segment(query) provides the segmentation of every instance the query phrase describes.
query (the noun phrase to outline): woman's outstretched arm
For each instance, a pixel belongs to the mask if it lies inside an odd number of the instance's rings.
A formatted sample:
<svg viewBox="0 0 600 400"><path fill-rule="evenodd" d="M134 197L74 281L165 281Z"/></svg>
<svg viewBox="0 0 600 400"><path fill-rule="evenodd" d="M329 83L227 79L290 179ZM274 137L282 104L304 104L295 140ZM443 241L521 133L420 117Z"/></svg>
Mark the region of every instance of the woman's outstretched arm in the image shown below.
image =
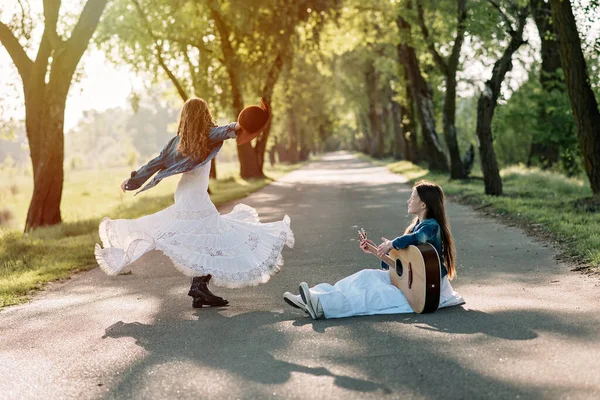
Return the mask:
<svg viewBox="0 0 600 400"><path fill-rule="evenodd" d="M210 141L215 142L223 141L230 138L235 138L236 134L239 129L239 124L236 122L234 122L229 124L220 126L213 127L210 131L209 137Z"/></svg>
<svg viewBox="0 0 600 400"><path fill-rule="evenodd" d="M169 153L169 149L175 138L173 138L163 149L159 155L145 164L136 171L131 171L131 177L122 182L121 187L124 193L127 190L135 190L142 186L151 176L161 169L165 167L165 161Z"/></svg>

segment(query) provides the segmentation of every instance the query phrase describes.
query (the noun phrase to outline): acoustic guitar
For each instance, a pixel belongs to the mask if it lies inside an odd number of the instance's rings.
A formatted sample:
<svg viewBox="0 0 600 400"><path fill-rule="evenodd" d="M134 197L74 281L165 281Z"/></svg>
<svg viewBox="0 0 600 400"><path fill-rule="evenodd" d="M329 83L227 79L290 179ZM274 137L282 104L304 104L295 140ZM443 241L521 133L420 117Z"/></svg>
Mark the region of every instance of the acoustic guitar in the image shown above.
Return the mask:
<svg viewBox="0 0 600 400"><path fill-rule="evenodd" d="M398 250L394 249L382 257L377 256L377 247L372 241L367 239L367 234L364 229L358 230L359 240L367 243L368 251L389 266L391 283L396 287L401 290L414 312L419 313L432 313L438 309L440 297L441 275L440 258L434 246L428 243L415 246L411 245L407 248Z"/></svg>

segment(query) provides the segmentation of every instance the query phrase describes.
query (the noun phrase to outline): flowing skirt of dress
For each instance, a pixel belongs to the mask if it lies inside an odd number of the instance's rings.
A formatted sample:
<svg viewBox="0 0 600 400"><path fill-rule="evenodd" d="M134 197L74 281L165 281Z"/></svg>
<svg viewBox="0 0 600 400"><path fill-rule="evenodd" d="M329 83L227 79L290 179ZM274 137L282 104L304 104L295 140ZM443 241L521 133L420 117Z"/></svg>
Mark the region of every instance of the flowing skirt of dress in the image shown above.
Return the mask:
<svg viewBox="0 0 600 400"><path fill-rule="evenodd" d="M414 312L400 289L392 285L388 271L371 269L364 269L339 281L333 285L325 283L320 284L310 289L312 294L317 295L326 318L341 318L365 315L412 313ZM464 299L452 287L447 277L443 277L441 283L439 308L442 308L465 304Z"/></svg>
<svg viewBox="0 0 600 400"><path fill-rule="evenodd" d="M282 221L261 224L256 210L244 204L237 204L229 214L220 215L207 193L210 168L210 162L202 166L184 173L175 193L175 203L159 212L136 219L123 219L113 220L105 216L100 223L99 232L103 248L96 244L95 249L96 260L103 271L109 275L115 275L146 253L155 249L162 251L181 273L190 277L212 275L212 282L217 286L232 288L254 286L266 282L283 267L282 251L284 246L293 247L294 237L290 227L290 218L286 215Z"/></svg>

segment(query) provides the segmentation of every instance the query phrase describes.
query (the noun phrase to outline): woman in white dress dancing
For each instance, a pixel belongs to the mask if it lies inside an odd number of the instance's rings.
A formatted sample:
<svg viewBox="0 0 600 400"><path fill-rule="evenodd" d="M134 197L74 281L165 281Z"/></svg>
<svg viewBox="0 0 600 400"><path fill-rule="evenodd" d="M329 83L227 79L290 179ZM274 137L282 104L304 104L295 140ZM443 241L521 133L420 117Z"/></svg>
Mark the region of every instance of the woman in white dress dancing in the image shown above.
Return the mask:
<svg viewBox="0 0 600 400"><path fill-rule="evenodd" d="M189 294L193 299L193 307L212 306L223 306L229 304L226 300L210 292L207 285L210 280L217 286L236 288L252 286L267 282L283 265L282 251L284 246L293 247L294 239L287 214L282 221L260 224L257 212L247 205L239 204L228 214L220 215L207 193L211 160L219 152L223 141L229 138L237 138L238 145L249 141L263 130L271 116L269 106L261 100L261 106L246 107L239 115L238 122L218 127L214 125L210 111L204 99L193 98L186 101L182 110L177 134L164 148L158 156L130 175L120 186L123 191L137 189L156 173L155 177L139 191L144 191L154 186L167 176L183 173L175 193L175 204L156 213L132 220L103 218L98 228L103 248L96 244L95 249L96 260L103 271L110 275L115 275L148 251L158 249L168 256L179 271L193 279Z"/></svg>

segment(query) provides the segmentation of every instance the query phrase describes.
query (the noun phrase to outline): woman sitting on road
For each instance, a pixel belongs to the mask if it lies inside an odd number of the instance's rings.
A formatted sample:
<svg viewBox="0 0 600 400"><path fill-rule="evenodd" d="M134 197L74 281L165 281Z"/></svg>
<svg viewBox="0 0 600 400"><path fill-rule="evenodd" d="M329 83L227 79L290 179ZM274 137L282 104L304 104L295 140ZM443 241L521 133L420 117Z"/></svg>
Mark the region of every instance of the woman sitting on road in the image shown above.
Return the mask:
<svg viewBox="0 0 600 400"><path fill-rule="evenodd" d="M311 288L303 281L299 287L300 296L287 292L283 296L285 301L292 306L304 310L312 319L325 318L339 318L363 315L409 313L413 311L401 290L391 284L387 264L382 262L382 270L364 269L339 281L334 285L323 283ZM377 248L377 256L382 257L393 249L401 249L413 245L428 243L434 246L440 257L441 270L440 307L448 307L465 303L463 298L453 290L449 280L455 278L455 248L444 206L444 194L442 188L436 184L428 181L420 181L415 184L408 202L408 213L416 216L407 228L403 236L398 237L392 241L382 238L383 242ZM369 253L366 239L359 244L364 253Z"/></svg>

